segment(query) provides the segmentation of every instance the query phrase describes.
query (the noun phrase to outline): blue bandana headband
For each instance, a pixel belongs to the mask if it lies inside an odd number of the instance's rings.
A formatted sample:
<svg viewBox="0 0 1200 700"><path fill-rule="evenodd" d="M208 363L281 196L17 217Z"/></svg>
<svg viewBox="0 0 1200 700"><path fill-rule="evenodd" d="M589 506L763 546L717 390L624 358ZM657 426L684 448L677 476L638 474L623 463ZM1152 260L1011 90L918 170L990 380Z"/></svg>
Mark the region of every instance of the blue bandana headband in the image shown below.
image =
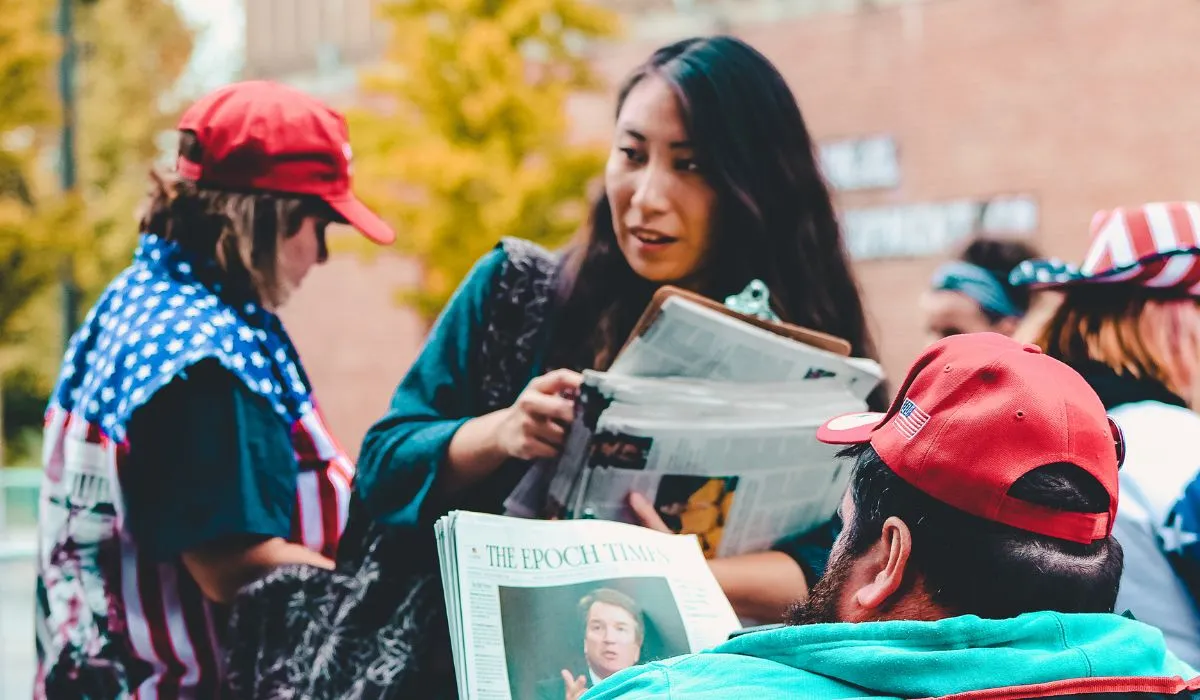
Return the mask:
<svg viewBox="0 0 1200 700"><path fill-rule="evenodd" d="M932 288L936 291L942 290L958 292L968 296L987 312L1004 317L1020 317L1025 314L1012 302L1005 289L992 273L979 266L961 261L952 261L942 265L935 271L932 282Z"/></svg>

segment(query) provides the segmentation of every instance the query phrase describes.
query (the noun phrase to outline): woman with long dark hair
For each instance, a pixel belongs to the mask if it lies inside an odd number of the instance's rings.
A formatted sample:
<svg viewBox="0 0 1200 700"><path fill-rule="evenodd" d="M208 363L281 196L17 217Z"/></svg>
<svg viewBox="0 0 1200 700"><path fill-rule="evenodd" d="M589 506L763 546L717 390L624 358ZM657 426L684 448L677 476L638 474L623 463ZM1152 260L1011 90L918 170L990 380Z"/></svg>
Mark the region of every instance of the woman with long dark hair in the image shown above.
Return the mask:
<svg viewBox="0 0 1200 700"><path fill-rule="evenodd" d="M557 365L578 368L607 366L659 285L668 283L686 287L718 300L741 291L752 278L762 279L771 291L773 308L784 320L848 339L856 356L874 355L857 287L851 273L827 186L819 171L813 143L795 99L783 78L763 55L735 38L688 39L661 49L629 76L619 93L613 149L605 173L605 185L581 238L567 250L559 286L562 310L551 341L551 358Z"/></svg>
<svg viewBox="0 0 1200 700"><path fill-rule="evenodd" d="M743 290L753 278L767 283L774 310L783 320L846 338L857 356L875 358L856 282L852 276L828 190L820 174L811 139L795 99L776 68L755 49L732 37L692 38L660 49L628 78L618 94L616 133L599 195L583 234L559 256L521 240L506 240L478 261L433 326L421 353L396 390L389 411L367 433L361 450L356 488L373 528L389 530L388 545L342 548L346 570L371 572L344 590L385 624L389 647L372 651L337 650L337 658L371 658L371 676L387 676L398 689L401 669L421 669L404 682L430 696L432 687L454 688L449 651L442 608L432 522L453 508L497 513L533 459L557 456L573 414L572 392L579 387L582 369L608 367L658 286L671 283L719 300ZM828 545L803 546L798 540L773 551L711 561L713 569L736 609L747 618L777 619L823 569ZM370 587L396 589L409 586L390 603L368 602ZM377 584L399 560L409 569L404 583ZM341 644L378 636L357 627L334 634ZM336 672L359 683L366 676L344 666ZM880 411L886 403L881 389L870 403Z"/></svg>
<svg viewBox="0 0 1200 700"><path fill-rule="evenodd" d="M820 173L812 141L792 92L769 60L738 38L718 37L685 40L660 49L628 78L618 93L616 133L600 193L584 231L558 260L549 259L539 327L522 336L528 348L492 347L480 342L487 324L517 319L487 317L499 280L516 262L503 244L480 261L437 322L420 357L397 389L390 412L367 433L360 458L359 490L372 514L390 524L423 526L453 507L497 512L531 459L556 456L573 413L573 401L565 394L578 387L580 369L607 368L660 284L679 285L717 300L738 292L756 277L768 284L773 308L783 320L848 339L856 356L873 357L875 353L827 187ZM786 557L753 556L728 570L727 591L742 614L772 618L806 587L801 569ZM489 406L479 394L480 351L529 355L508 394ZM774 562L771 572L788 575L766 578L752 565ZM777 593L765 590L779 582Z"/></svg>

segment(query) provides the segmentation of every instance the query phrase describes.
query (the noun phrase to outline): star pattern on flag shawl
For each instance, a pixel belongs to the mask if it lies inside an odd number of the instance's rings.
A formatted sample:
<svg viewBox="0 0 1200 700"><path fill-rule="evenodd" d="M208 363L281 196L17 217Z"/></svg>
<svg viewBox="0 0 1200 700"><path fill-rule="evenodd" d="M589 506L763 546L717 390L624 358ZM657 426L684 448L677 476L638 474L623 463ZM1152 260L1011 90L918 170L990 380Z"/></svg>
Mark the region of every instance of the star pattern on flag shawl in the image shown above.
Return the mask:
<svg viewBox="0 0 1200 700"><path fill-rule="evenodd" d="M1200 534L1185 530L1181 513L1174 513L1165 527L1160 529L1159 532L1164 550L1169 553L1180 553L1187 547L1197 544L1200 540Z"/></svg>
<svg viewBox="0 0 1200 700"><path fill-rule="evenodd" d="M134 410L186 368L206 358L215 358L244 382L252 391L268 399L279 414L290 421L311 410L310 392L296 365L297 357L280 324L278 333L251 326L247 318L277 324L277 319L254 303L245 303L240 314L194 278L190 262L178 260L172 245L152 236L145 236L133 264L112 282L74 337L64 360L55 399L63 406L73 406L87 421L99 424L113 439L123 440L125 423Z"/></svg>

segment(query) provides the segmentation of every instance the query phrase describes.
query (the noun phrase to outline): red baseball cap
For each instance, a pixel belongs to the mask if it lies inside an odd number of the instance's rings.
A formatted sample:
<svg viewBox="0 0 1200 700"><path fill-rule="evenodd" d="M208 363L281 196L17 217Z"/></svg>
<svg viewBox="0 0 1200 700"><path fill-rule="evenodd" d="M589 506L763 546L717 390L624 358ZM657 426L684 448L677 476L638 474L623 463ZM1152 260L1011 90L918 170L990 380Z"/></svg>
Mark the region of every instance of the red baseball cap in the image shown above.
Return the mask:
<svg viewBox="0 0 1200 700"><path fill-rule="evenodd" d="M192 104L182 116L177 129L195 133L201 150L199 163L180 156L177 165L178 174L203 186L225 189L275 192L314 196L323 200L367 238L381 244L390 244L396 239L393 229L355 197L351 190L352 155L345 118L319 100L299 90L273 81L244 81L221 87Z"/></svg>
<svg viewBox="0 0 1200 700"><path fill-rule="evenodd" d="M1118 470L1124 458L1124 442L1118 425L1109 417L1099 397L1076 371L1037 348L993 332L953 335L930 346L912 366L888 413L859 413L834 418L818 429L817 439L828 444L871 444L890 469L906 482L935 499L969 514L1042 535L1086 544L1110 536L1118 505ZM1037 467L1066 462L1082 468L1101 484L1111 498L1108 513L1075 513L1035 504L1009 496L1009 490L1019 478Z"/></svg>

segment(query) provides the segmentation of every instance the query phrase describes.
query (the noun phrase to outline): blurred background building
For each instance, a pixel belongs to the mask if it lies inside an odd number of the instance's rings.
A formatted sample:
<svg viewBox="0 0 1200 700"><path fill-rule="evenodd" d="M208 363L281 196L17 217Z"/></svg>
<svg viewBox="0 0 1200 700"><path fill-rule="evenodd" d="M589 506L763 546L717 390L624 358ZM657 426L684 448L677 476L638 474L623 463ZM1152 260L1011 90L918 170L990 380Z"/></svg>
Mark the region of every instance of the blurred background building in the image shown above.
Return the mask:
<svg viewBox="0 0 1200 700"><path fill-rule="evenodd" d="M611 86L660 44L694 34L729 32L751 42L778 65L798 97L841 207L846 236L890 375L901 373L923 342L917 316L917 299L934 267L975 231L1028 238L1052 255L1079 256L1094 210L1124 203L1195 196L1200 178L1185 145L1200 116L1200 94L1180 88L1200 66L1190 38L1200 34L1200 12L1194 3L1168 2L1154 10L1115 0L606 0L629 18L621 43L592 48L593 59ZM382 256L369 263L343 258L314 273L289 321L335 430L352 453L372 421L382 414L393 388L422 342L424 327L414 315L392 304L389 285L417 282L420 270L398 257ZM355 70L378 60L385 39L369 20L372 0L253 0L246 14L246 77L271 77L314 89L337 101L354 100ZM604 136L612 125L612 91L572 102L569 113L579 134Z"/></svg>
<svg viewBox="0 0 1200 700"><path fill-rule="evenodd" d="M590 57L610 88L606 95L578 97L567 106L574 131L581 138L605 138L612 125L614 88L627 71L664 43L690 35L724 32L741 36L775 62L795 92L820 150L824 171L837 196L849 249L862 285L885 367L893 378L901 373L923 343L916 304L934 267L976 232L1029 239L1049 254L1077 259L1083 251L1089 219L1097 209L1152 200L1196 198L1200 182L1192 147L1200 117L1200 92L1189 88L1200 69L1200 3L1184 0L1138 3L1121 0L602 0L627 18L622 40L588 47ZM365 431L385 410L393 389L418 352L427 328L420 316L397 302L397 290L421 284L418 264L393 252L361 257L335 239L332 262L314 271L284 314L337 438L355 455ZM379 64L389 38L373 0L240 0L243 15L213 31L241 30L239 77L287 81L344 108L361 101L359 71ZM0 470L0 697L27 697L32 663L32 526L39 474L33 470ZM179 6L214 8L214 0L175 0ZM15 531L25 538L15 544L6 539Z"/></svg>
<svg viewBox="0 0 1200 700"><path fill-rule="evenodd" d="M245 54L241 78L250 79L267 78L287 82L330 101L340 103L353 99L357 82L356 69L379 59L384 50L387 37L385 25L376 19L376 3L372 0L248 0L244 2L245 22Z"/></svg>

